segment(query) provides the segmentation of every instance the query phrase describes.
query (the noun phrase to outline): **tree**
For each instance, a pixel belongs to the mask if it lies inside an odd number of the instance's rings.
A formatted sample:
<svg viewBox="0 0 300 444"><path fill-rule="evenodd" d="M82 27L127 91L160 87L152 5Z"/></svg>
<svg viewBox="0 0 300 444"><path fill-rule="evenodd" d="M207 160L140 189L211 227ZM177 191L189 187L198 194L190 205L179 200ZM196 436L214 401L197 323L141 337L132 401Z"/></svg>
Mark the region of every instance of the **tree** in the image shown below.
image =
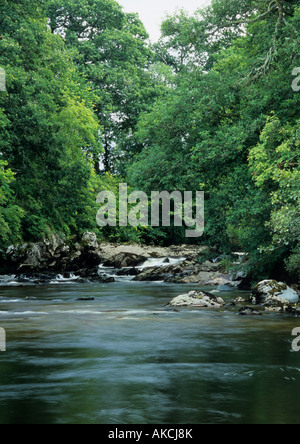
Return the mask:
<svg viewBox="0 0 300 444"><path fill-rule="evenodd" d="M15 179L11 170L7 169L7 163L0 159L0 222L1 226L0 235L0 257L1 255L1 250L6 248L9 244L18 242L21 238L22 231L21 230L21 222L24 215L23 211L15 202L14 192L11 187L11 185Z"/></svg>
<svg viewBox="0 0 300 444"><path fill-rule="evenodd" d="M81 216L92 171L88 153L97 142L98 125L92 110L92 95L79 74L61 37L53 35L46 24L46 17L39 1L20 0L15 2L2 2L0 8L0 66L6 70L7 93L0 93L0 106L5 123L1 130L1 150L3 157L16 179L12 184L17 204L24 210L23 227L24 237L31 239L39 238L51 230L61 231L68 234L81 228Z"/></svg>
<svg viewBox="0 0 300 444"><path fill-rule="evenodd" d="M157 48L157 55L174 71L174 80L167 93L156 101L151 112L142 114L139 121L137 134L145 148L128 171L131 183L141 189L157 189L204 190L206 194L206 227L205 240L223 251L242 250L248 252L255 269L261 277L271 275L286 261L290 270L297 265L297 229L290 229L294 222L298 227L297 204L293 201L299 193L299 185L295 168L291 171L279 170L276 165L282 161L278 152L286 147L285 140L289 147L285 154L287 159L293 149L297 152L297 128L299 124L299 96L292 89L292 69L299 64L299 7L297 2L274 2L237 0L229 3L224 0L214 0L211 6L190 17L181 12L167 19L162 28L163 37ZM256 156L264 150L267 132L276 140L271 146L274 154L261 164ZM266 175L266 168L273 168L278 174L258 185L258 167ZM280 123L280 129L275 130L268 120L273 113ZM294 190L293 198L283 192L290 187ZM271 253L270 246L278 245ZM287 229L291 235L287 241Z"/></svg>
<svg viewBox="0 0 300 444"><path fill-rule="evenodd" d="M258 188L271 192L272 211L270 220L268 224L272 233L272 240L266 250L268 252L273 252L277 250L282 250L288 257L287 263L288 269L300 279L299 269L300 259L299 249L300 237L300 203L299 199L300 181L300 152L299 121L296 122L295 126L287 126L283 127L278 117L273 115L268 121L261 135L259 144L251 150L249 159L255 182Z"/></svg>
<svg viewBox="0 0 300 444"><path fill-rule="evenodd" d="M50 25L53 33L57 33L64 37L67 47L76 50L75 60L79 69L84 75L97 97L95 109L102 130L99 136L100 141L104 148L104 155L99 157L99 152L94 155L95 166L98 171L103 168L107 171L119 171L126 162L136 150L136 142L133 135L140 112L146 109L152 101L155 90L151 76L147 70L151 60L151 53L147 40L148 36L143 25L136 14L127 14L123 12L121 6L113 0L50 0L48 12Z"/></svg>

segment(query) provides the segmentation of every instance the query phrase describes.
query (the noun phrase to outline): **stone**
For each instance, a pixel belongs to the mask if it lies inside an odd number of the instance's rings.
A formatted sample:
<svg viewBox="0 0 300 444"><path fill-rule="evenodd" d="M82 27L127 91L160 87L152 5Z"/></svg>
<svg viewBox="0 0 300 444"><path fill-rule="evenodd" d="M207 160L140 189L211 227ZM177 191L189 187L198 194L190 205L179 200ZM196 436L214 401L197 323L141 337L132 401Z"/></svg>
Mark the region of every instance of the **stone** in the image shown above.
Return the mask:
<svg viewBox="0 0 300 444"><path fill-rule="evenodd" d="M284 312L282 313L289 312L293 312L294 310L291 303L290 304L287 300L276 296L271 295L266 298L264 305L266 311L277 312Z"/></svg>
<svg viewBox="0 0 300 444"><path fill-rule="evenodd" d="M119 253L112 257L108 260L104 262L104 266L118 268L134 267L140 264L146 260L146 257L144 256L129 252L122 252L124 253Z"/></svg>
<svg viewBox="0 0 300 444"><path fill-rule="evenodd" d="M54 256L57 252L62 250L68 253L69 249L69 248L61 238L56 234L52 234L49 236L50 237L43 240L43 244L44 244L48 253L52 256Z"/></svg>
<svg viewBox="0 0 300 444"><path fill-rule="evenodd" d="M241 297L237 297L234 302L237 304L242 304L246 302L248 301L245 299L246 298Z"/></svg>
<svg viewBox="0 0 300 444"><path fill-rule="evenodd" d="M190 291L189 293L177 296L169 304L170 306L175 307L190 307L211 308L219 308L224 307L225 303L223 299L212 294L206 292L196 291Z"/></svg>
<svg viewBox="0 0 300 444"><path fill-rule="evenodd" d="M101 275L97 277L99 278L94 280L99 282L107 284L110 283L114 283L115 281L114 277L105 275Z"/></svg>
<svg viewBox="0 0 300 444"><path fill-rule="evenodd" d="M252 304L264 304L268 298L273 297L282 299L291 304L299 302L299 296L297 292L291 288L286 285L285 283L279 282L275 280L265 280L258 283L254 288L252 294Z"/></svg>
<svg viewBox="0 0 300 444"><path fill-rule="evenodd" d="M81 246L86 247L87 247L90 249L98 249L99 247L99 245L96 234L92 232L86 232L82 235L81 242Z"/></svg>
<svg viewBox="0 0 300 444"><path fill-rule="evenodd" d="M244 316L261 316L262 314L262 313L258 311L251 307L242 307L239 311L239 315Z"/></svg>

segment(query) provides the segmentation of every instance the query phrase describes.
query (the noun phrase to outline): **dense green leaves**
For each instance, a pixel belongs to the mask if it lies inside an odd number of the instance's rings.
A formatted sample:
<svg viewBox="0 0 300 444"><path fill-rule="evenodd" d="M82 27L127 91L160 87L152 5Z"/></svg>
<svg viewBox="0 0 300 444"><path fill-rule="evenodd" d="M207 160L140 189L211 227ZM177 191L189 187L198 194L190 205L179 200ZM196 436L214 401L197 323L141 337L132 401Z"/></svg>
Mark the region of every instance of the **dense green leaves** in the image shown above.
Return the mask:
<svg viewBox="0 0 300 444"><path fill-rule="evenodd" d="M59 36L54 36L48 29L45 16L41 13L38 2L20 2L2 2L0 9L1 20L0 27L0 66L6 70L6 84L7 92L0 93L1 121L1 151L16 179L12 186L18 203L23 211L23 237L37 238L51 230L59 230L69 233L81 226L79 210L83 210L86 190L92 170L87 154L89 148L96 143L98 125L94 117L89 92L76 70L71 57L65 49L64 43Z"/></svg>
<svg viewBox="0 0 300 444"><path fill-rule="evenodd" d="M109 189L117 194L119 181L130 182L131 187L148 192L156 190L204 190L206 194L205 236L198 241L213 245L221 251L243 250L247 252L256 274L262 276L288 272L297 279L300 270L299 145L299 116L300 93L292 89L294 67L300 67L299 46L300 10L298 0L231 0L212 0L212 4L190 16L181 11L167 18L162 25L162 38L151 47L143 25L136 14L126 14L115 0L48 0L42 3L35 0L3 1L0 7L0 66L6 70L7 92L0 92L0 219L1 225L0 248L18 240L38 238L50 231L59 231L69 235L88 229L95 230L95 197L99 191ZM186 242L183 228L115 228L97 233L119 241Z"/></svg>
<svg viewBox="0 0 300 444"><path fill-rule="evenodd" d="M100 139L104 147L104 154L101 158L101 166L99 166L99 152L94 155L95 164L97 169L101 168L107 171L119 171L124 169L124 159L129 158L136 148L133 135L140 112L146 109L155 92L151 74L146 70L150 63L152 55L147 43L147 34L143 25L136 14L125 14L118 3L113 0L50 0L48 11L52 31L63 36L68 47L76 50L75 60L79 69L85 76L92 88L97 98L95 102L95 111L99 122L102 128ZM123 159L121 165L119 158Z"/></svg>
<svg viewBox="0 0 300 444"><path fill-rule="evenodd" d="M0 223L1 227L0 234L0 250L7 245L8 242L18 242L20 239L20 231L21 221L24 214L23 210L15 204L15 200L11 185L14 180L14 176L11 170L7 169L7 163L0 159Z"/></svg>
<svg viewBox="0 0 300 444"><path fill-rule="evenodd" d="M205 240L224 251L235 249L248 252L257 272L262 276L270 274L285 260L290 272L299 271L299 190L299 95L292 90L292 71L295 66L300 66L299 51L299 7L297 2L233 1L215 0L210 7L191 17L181 12L165 21L162 28L163 35L157 50L158 57L171 67L175 74L167 95L157 101L151 111L142 115L138 125L138 135L145 148L130 169L130 179L136 186L146 190L155 189L203 189L206 193L206 225Z"/></svg>

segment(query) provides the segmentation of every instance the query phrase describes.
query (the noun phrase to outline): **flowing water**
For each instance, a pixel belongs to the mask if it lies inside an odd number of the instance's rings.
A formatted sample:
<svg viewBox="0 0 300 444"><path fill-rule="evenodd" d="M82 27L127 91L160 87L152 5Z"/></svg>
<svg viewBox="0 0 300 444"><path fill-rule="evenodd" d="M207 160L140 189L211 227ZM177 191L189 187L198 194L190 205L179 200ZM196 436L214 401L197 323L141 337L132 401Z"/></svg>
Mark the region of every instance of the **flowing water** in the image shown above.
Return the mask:
<svg viewBox="0 0 300 444"><path fill-rule="evenodd" d="M300 319L274 314L255 317L243 317L234 312L190 309L170 310L165 306L171 298L195 287L157 283L119 282L112 284L81 284L61 279L49 286L0 286L0 326L6 330L6 352L0 352L0 424L33 423L164 424L240 423L300 423L300 414L298 408L300 388L300 353L291 352L292 329L300 326ZM229 299L238 296L239 292L223 296ZM77 300L91 297L95 300Z"/></svg>

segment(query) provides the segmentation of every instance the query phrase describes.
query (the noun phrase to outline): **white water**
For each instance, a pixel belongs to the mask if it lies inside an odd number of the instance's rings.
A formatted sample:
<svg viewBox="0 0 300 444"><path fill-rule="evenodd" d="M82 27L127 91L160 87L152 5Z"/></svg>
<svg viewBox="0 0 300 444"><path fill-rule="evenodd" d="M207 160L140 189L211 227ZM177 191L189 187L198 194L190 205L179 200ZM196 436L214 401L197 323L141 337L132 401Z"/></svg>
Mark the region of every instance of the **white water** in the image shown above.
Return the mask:
<svg viewBox="0 0 300 444"><path fill-rule="evenodd" d="M172 265L178 265L184 262L187 259L184 257L164 257L160 258L151 258L147 259L144 263L138 266L134 267L124 267L123 270L131 270L134 268L139 271L142 271L147 268L158 267L166 267ZM132 281L134 278L134 276L120 276L116 274L116 269L112 267L106 267L100 264L98 273L101 275L106 275L114 278L116 282Z"/></svg>
<svg viewBox="0 0 300 444"><path fill-rule="evenodd" d="M161 258L150 258L140 265L136 267L128 267L122 268L125 270L131 270L135 268L139 271L142 271L147 268L156 267L166 267L172 265L178 265L184 262L187 259L184 257L163 257ZM15 275L0 275L0 286L13 286L28 285L36 283L35 279L25 278L20 282ZM121 276L117 275L115 268L111 267L105 267L101 264L98 271L99 275L106 275L114 278L118 282L127 282L133 280L134 276ZM63 284L70 284L75 282L81 277L71 273L69 277L65 277L61 274L58 274L51 280L48 283L52 285Z"/></svg>
<svg viewBox="0 0 300 444"><path fill-rule="evenodd" d="M138 269L142 270L146 268L155 267L163 267L173 265L178 265L184 262L187 259L184 257L179 257L174 258L170 257L165 257L161 258L150 258L145 261L141 266L137 267Z"/></svg>

